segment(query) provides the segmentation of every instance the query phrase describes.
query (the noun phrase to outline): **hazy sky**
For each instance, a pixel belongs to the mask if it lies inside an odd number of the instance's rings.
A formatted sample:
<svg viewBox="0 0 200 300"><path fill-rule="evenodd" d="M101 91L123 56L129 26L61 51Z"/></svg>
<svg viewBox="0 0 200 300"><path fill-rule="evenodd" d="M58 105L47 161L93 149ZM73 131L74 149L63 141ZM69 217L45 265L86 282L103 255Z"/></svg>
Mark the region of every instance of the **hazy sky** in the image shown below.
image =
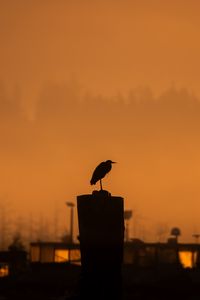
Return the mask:
<svg viewBox="0 0 200 300"><path fill-rule="evenodd" d="M199 16L200 4L197 0L183 1L179 0L167 1L144 0L140 1L114 0L101 1L93 0L60 0L56 1L50 0L17 0L4 1L0 0L0 39L1 45L0 54L1 60L0 77L4 77L8 84L17 82L23 86L24 98L30 98L35 97L42 82L49 79L59 81L73 76L79 80L83 87L93 91L106 94L118 91L128 91L130 87L145 84L150 85L157 92L166 88L173 82L180 86L185 86L199 94L200 63L199 58L200 49L199 34L200 21Z"/></svg>
<svg viewBox="0 0 200 300"><path fill-rule="evenodd" d="M193 95L200 96L199 80L200 74L200 48L199 35L200 21L199 16L200 4L197 0L183 1L175 1L79 0L0 0L0 91L1 135L2 197L7 197L13 204L15 210L23 214L32 211L46 213L51 219L55 206L60 212L60 218L64 223L68 213L63 203L67 200L75 200L76 194L92 192L92 188L88 185L93 168L102 160L111 159L119 162L106 180L106 188L117 194L125 197L127 208L135 209L140 216L137 222L142 228L164 224L181 227L183 232L183 240L190 240L193 232L200 230L199 212L200 208L199 175L200 160L199 155L200 111L198 101ZM128 106L120 104L122 100L140 104ZM162 106L157 105L161 100Z"/></svg>

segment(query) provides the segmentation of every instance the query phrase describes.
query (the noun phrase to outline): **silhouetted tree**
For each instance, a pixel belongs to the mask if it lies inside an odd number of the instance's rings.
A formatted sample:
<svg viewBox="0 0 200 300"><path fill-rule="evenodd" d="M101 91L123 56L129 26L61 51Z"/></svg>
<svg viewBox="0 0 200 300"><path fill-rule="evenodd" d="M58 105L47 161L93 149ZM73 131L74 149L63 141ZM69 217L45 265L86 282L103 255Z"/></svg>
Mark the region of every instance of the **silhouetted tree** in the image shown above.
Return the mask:
<svg viewBox="0 0 200 300"><path fill-rule="evenodd" d="M13 241L12 242L9 246L9 248L8 246L9 251L25 251L25 247L22 241L22 239L20 233L16 233L13 237Z"/></svg>
<svg viewBox="0 0 200 300"><path fill-rule="evenodd" d="M71 237L68 233L64 233L60 238L61 242L66 243L71 243Z"/></svg>
<svg viewBox="0 0 200 300"><path fill-rule="evenodd" d="M168 236L166 236L169 230L168 225L165 223L159 223L158 225L157 223L156 230L156 235L159 243L160 242L164 242L165 239L166 241L166 237Z"/></svg>

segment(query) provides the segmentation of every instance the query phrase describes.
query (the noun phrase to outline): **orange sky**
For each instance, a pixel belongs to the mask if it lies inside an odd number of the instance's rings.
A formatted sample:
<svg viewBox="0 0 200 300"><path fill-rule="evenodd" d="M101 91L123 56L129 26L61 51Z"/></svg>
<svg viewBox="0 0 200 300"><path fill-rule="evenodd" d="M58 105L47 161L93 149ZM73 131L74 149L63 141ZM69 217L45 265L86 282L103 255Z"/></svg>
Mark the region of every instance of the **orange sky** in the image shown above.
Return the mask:
<svg viewBox="0 0 200 300"><path fill-rule="evenodd" d="M194 95L200 96L199 82L200 72L199 57L200 49L199 34L200 22L199 17L200 3L194 0L186 1L132 1L122 0L92 1L12 0L6 1L0 0L0 66L1 135L2 197L8 199L15 214L43 214L53 219L55 206L62 224L68 213L63 203L67 200L74 200L77 194L91 192L92 188L88 184L93 168L102 160L111 159L119 162L105 181L105 186L114 194L124 196L126 200L126 207L134 209L137 213L137 234L148 236L155 237L155 227L164 224L181 227L183 232L182 240L190 240L193 232L200 230L199 213L199 165L199 106ZM139 103L137 108L120 106L121 97L126 102L131 100L131 92ZM110 101L110 106L104 103L100 96L100 107L94 98L100 94L104 96L106 103ZM183 91L179 93L180 88L186 88L191 95ZM154 104L167 99L160 107ZM17 101L21 102L20 106L13 106Z"/></svg>
<svg viewBox="0 0 200 300"><path fill-rule="evenodd" d="M37 95L38 90L44 81L49 79L59 81L74 76L80 81L84 88L106 94L114 92L118 90L127 91L130 87L145 84L152 86L156 92L164 89L174 82L179 86L186 86L199 94L199 54L200 48L199 37L199 13L200 5L197 0L189 1L111 1L63 1L21 1L0 1L1 8L0 13L0 27L1 45L0 54L2 58L0 74L9 83L13 84L17 81L23 85L24 98L30 98L30 91L34 99Z"/></svg>

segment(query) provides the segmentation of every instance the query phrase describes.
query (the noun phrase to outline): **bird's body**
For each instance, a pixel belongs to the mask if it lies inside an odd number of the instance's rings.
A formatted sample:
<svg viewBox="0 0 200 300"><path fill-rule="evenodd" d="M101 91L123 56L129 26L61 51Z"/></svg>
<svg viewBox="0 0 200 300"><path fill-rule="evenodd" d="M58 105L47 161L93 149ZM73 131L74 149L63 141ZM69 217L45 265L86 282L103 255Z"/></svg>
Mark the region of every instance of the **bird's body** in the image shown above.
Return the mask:
<svg viewBox="0 0 200 300"><path fill-rule="evenodd" d="M105 177L106 174L110 171L112 167L112 163L116 163L110 160L106 160L108 161L102 162L98 165L94 171L91 179L90 184L93 185L100 180L100 181L101 191L102 189L102 184L101 179Z"/></svg>

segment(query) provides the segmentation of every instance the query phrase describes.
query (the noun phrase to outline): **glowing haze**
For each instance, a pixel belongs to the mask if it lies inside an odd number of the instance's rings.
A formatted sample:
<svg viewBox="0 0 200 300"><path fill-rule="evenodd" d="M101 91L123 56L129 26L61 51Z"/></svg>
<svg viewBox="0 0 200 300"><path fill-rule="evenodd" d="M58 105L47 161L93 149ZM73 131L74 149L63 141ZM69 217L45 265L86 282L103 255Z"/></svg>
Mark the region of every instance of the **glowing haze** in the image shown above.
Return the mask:
<svg viewBox="0 0 200 300"><path fill-rule="evenodd" d="M110 159L118 162L104 182L104 188L116 195L124 196L126 207L135 211L135 220L131 234L149 240L155 240L163 228L180 227L182 231L182 240L190 241L192 234L200 231L200 191L199 187L200 171L200 113L199 90L200 67L199 16L200 4L197 0L183 1L128 1L124 0L90 1L51 0L7 1L0 0L0 88L1 178L1 207L9 202L13 223L19 214L24 218L42 216L48 220L50 226L59 222L60 226L68 225L67 217L70 215L64 201L75 200L76 194L91 193L89 182L93 170L100 161Z"/></svg>

